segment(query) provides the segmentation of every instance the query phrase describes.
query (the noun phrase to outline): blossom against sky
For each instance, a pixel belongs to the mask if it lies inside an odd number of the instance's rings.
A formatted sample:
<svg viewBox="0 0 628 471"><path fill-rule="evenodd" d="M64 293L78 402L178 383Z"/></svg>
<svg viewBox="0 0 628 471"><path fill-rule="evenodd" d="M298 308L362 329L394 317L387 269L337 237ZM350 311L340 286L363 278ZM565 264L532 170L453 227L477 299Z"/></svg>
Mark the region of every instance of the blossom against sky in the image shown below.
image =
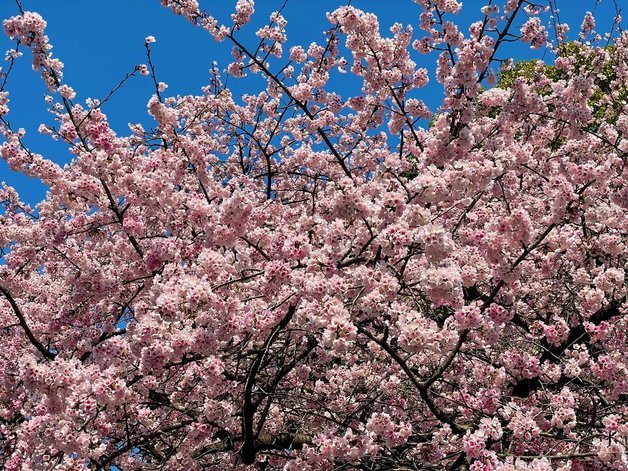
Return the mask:
<svg viewBox="0 0 628 471"><path fill-rule="evenodd" d="M52 53L64 63L64 82L72 86L77 94L76 103L84 102L88 98L103 99L136 65L146 63L144 43L146 37L151 36L157 40L152 47L158 80L167 84L166 96L198 94L209 79L209 70L215 61L222 71L232 59L229 44L217 44L203 31L178 18L174 18L157 0L66 0L54 2L41 0L22 0L23 9L40 12L48 23L46 31L54 48ZM65 145L37 132L40 123L53 124L44 99L48 93L38 74L32 71L30 57L23 57L15 63L7 88L10 93L10 113L7 118L15 129L24 128L27 132L25 142L34 150L59 163L67 163L72 157ZM308 45L314 41L322 43L330 26L325 14L344 3L337 0L308 1L304 0L265 0L256 4L252 22L239 32L245 44L256 44L255 31L268 21L270 13L284 7L288 45ZM154 92L153 81L138 73L120 88L103 108L113 129L121 135L129 135L128 122L140 122L149 127L154 124L146 111L146 104ZM383 32L398 21L419 29L420 6L409 0L380 1L376 0L352 0L352 6L377 14ZM607 32L617 9L614 0L554 0L560 12L560 20L573 26L581 24L586 12L593 10L600 30ZM0 161L0 179L15 187L25 202L36 205L44 196L47 189L44 185L9 169L4 161ZM434 79L434 58L417 54L414 58L430 70L430 82L420 97L434 112L442 100L442 87ZM484 2L467 0L457 17L457 23L462 26L477 20ZM235 2L213 0L201 2L201 6L220 19L228 20ZM502 50L517 60L543 57L550 53L545 50L533 51L516 42L516 47ZM252 93L264 86L230 78L228 85L236 93ZM4 0L0 5L0 17L4 19L18 13L17 2ZM339 73L334 82L335 89L341 96L351 83ZM0 37L0 50L12 49L13 44L3 33ZM572 30L569 35L573 40L577 38L578 31Z"/></svg>

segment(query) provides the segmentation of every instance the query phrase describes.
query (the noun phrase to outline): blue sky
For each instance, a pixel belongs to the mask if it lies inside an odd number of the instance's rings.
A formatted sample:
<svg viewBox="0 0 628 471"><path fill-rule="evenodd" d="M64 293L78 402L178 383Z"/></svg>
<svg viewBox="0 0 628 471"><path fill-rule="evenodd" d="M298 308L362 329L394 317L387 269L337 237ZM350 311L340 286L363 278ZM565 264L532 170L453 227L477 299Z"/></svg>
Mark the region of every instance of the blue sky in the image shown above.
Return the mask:
<svg viewBox="0 0 628 471"><path fill-rule="evenodd" d="M144 37L154 35L158 41L153 46L153 59L156 65L158 79L169 84L166 95L197 94L207 82L212 61L216 61L222 70L229 62L231 46L227 43L215 43L207 34L161 6L158 0L22 0L24 9L39 12L48 22L47 33L54 47L53 54L65 63L64 81L77 91L77 103L89 98L102 98L137 64L145 62ZM24 127L27 131L26 142L33 150L63 165L71 159L66 146L36 132L40 123L52 123L52 116L47 110L43 97L47 92L37 73L31 70L29 52L16 62L7 87L11 99L8 119L14 128ZM324 14L346 2L329 0L290 0L284 12L287 21L288 46L325 40L322 32L330 27ZM121 135L128 134L128 122L152 123L146 112L146 103L154 90L150 79L139 75L131 79L103 108L113 128ZM353 6L378 14L383 34L396 21L418 27L419 6L408 0L353 0ZM40 183L11 171L4 162L0 160L0 178L16 188L25 202L35 204L45 196L46 187ZM595 8L596 0L555 0L560 10L561 20L571 23L572 35L577 34L584 12ZM254 32L268 17L269 13L280 8L284 0L257 0L253 25L244 28L241 34L244 44L256 44ZM201 6L225 22L236 0L201 0ZM614 0L603 0L597 7L598 31L607 31L614 15ZM479 10L486 2L479 0L467 0L456 21L464 26L479 18ZM434 80L422 97L431 109L436 109L443 94ZM517 60L540 56L519 44L506 52ZM14 0L0 0L0 19L19 13ZM229 79L235 94L255 92L254 83ZM417 56L420 65L431 69L435 56ZM350 92L346 82L338 81L333 84L341 95ZM0 47L3 51L12 47L12 43L2 34Z"/></svg>

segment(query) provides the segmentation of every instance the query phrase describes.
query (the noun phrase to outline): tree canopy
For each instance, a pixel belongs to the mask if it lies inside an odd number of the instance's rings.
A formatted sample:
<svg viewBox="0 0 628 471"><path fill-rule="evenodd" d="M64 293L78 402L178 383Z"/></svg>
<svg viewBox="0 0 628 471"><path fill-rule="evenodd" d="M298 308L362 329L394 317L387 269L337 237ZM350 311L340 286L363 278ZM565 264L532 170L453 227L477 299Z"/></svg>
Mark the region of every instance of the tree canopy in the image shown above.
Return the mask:
<svg viewBox="0 0 628 471"><path fill-rule="evenodd" d="M154 125L131 124L129 136L113 132L100 100L77 101L75 90L63 78L63 63L52 54L44 17L22 8L2 24L14 44L0 82L1 156L14 169L43 181L49 188L46 198L32 208L6 183L0 189L0 326L0 466L7 470L274 469L293 470L561 470L628 469L628 317L626 313L626 248L628 229L628 106L628 33L612 30L608 39L593 37L594 17L588 13L578 42L567 42L554 10L522 0L489 1L467 31L454 22L462 4L455 0L417 0L418 29L398 23L381 32L377 17L348 4L331 11L324 42L287 48L283 11L274 12L250 46L239 39L255 11L253 0L237 0L230 21L220 21L193 0L160 0L163 5L232 50L233 62L223 71L214 66L209 83L197 95L171 96L156 74L151 52L156 38L146 37L146 61L133 72L150 78L155 91L147 106ZM30 150L10 120L11 68L20 50L31 50L33 68L47 84L52 120L39 131L67 144L74 157L67 166ZM503 46L512 43L547 51L548 62L514 62L501 58ZM431 77L443 86L444 100L438 110L430 110L420 96ZM258 88L240 97L225 84L245 76L258 76ZM347 74L357 92L343 96L335 87L336 74ZM437 62L433 73L418 65L418 53ZM551 40L546 23L551 16L557 40Z"/></svg>

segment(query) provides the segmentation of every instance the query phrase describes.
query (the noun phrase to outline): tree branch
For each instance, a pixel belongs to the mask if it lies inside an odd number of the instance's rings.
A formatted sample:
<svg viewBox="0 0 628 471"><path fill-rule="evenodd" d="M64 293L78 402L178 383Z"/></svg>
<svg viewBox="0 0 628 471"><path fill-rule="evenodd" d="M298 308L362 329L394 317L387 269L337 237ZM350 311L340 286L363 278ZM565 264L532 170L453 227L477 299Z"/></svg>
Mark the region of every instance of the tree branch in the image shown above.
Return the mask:
<svg viewBox="0 0 628 471"><path fill-rule="evenodd" d="M49 351L34 335L30 329L23 314L20 309L15 300L7 289L0 285L0 291L8 301L19 321L19 323L32 345L48 360L55 360L55 354Z"/></svg>
<svg viewBox="0 0 628 471"><path fill-rule="evenodd" d="M281 321L275 327L264 343L262 350L257 356L250 369L246 381L244 391L244 399L242 415L242 423L243 443L241 451L242 460L244 464L249 465L254 463L256 458L255 435L253 430L254 422L254 417L257 407L253 402L252 395L255 380L263 360L273 342L280 331L287 326L296 311L296 306L290 305L287 313Z"/></svg>

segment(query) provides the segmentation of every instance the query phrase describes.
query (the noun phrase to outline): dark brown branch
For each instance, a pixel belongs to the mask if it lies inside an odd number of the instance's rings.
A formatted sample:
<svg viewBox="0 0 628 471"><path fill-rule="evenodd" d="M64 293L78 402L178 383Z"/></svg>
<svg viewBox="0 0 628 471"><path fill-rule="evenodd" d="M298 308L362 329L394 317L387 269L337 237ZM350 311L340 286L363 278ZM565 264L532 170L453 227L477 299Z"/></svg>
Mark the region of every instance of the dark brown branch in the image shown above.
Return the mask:
<svg viewBox="0 0 628 471"><path fill-rule="evenodd" d="M255 437L253 429L254 423L254 415L257 408L252 399L253 388L255 384L256 377L258 373L264 358L279 332L287 326L296 311L296 306L291 305L283 319L277 324L268 337L263 345L262 350L257 356L250 369L246 381L244 391L242 418L242 423L243 443L241 451L242 460L244 464L249 465L254 463L256 456Z"/></svg>
<svg viewBox="0 0 628 471"><path fill-rule="evenodd" d="M119 329L115 327L120 321L124 315L127 309L130 309L130 305L134 300L140 293L144 288L145 284L141 284L137 289L129 301L125 302L121 307L120 305L120 311L116 317L113 323L115 328L111 331L104 330L99 337L92 346L92 350L86 351L80 356L80 360L84 362L91 356L95 347L105 341L117 335L121 335L126 333L126 329Z"/></svg>
<svg viewBox="0 0 628 471"><path fill-rule="evenodd" d="M269 433L262 433L257 436L257 449L261 451L271 449L301 449L306 444L310 445L314 442L310 435L301 433L284 433L271 434Z"/></svg>
<svg viewBox="0 0 628 471"><path fill-rule="evenodd" d="M272 403L272 396L285 376L287 375L303 360L319 345L314 336L309 336L306 347L302 352L287 365L283 366L276 375L271 384L265 387L264 389L267 393L268 399L262 411L259 415L257 430L258 430L257 434L258 440L261 435L264 435L261 432Z"/></svg>
<svg viewBox="0 0 628 471"><path fill-rule="evenodd" d="M19 321L20 325L24 331L28 339L35 348L48 360L55 360L55 354L48 350L34 335L30 329L23 314L20 309L15 300L7 289L0 285L0 291L8 301Z"/></svg>
<svg viewBox="0 0 628 471"><path fill-rule="evenodd" d="M92 460L98 469L103 471L109 469L109 465L119 456L135 448L140 448L140 447L163 434L165 434L179 430L192 424L193 420L187 420L162 429L158 429L150 433L144 435L140 437L135 441L128 442L126 445L122 446L109 455L106 455L100 458L100 460L96 462Z"/></svg>
<svg viewBox="0 0 628 471"><path fill-rule="evenodd" d="M102 185L104 189L108 199L110 203L110 208L116 216L120 225L123 226L123 212L120 211L106 182L102 179L100 179ZM125 231L130 242L134 249L141 259L143 259L143 252L134 236Z"/></svg>
<svg viewBox="0 0 628 471"><path fill-rule="evenodd" d="M286 94L304 113L310 120L314 120L314 115L311 113L306 104L296 99L284 83L269 70L264 63L260 61L257 57L247 50L247 48L236 39L233 34L229 34L228 37L238 48L254 62L256 66L260 68L266 76L275 82ZM346 176L353 180L353 178L343 158L338 152L324 130L320 127L317 127L316 130L336 159Z"/></svg>
<svg viewBox="0 0 628 471"><path fill-rule="evenodd" d="M454 432L461 434L465 433L466 429L444 413L437 407L429 393L429 389L431 385L449 366L453 360L466 336L466 334L462 333L457 345L444 363L427 381L423 382L419 381L404 359L386 342L386 336L382 339L377 339L374 335L359 326L358 331L376 343L389 354L392 359L400 366L417 390L430 411L438 420L449 425Z"/></svg>
<svg viewBox="0 0 628 471"><path fill-rule="evenodd" d="M466 331L461 332L457 343L448 356L444 363L425 381L421 383L422 387L427 390L436 380L438 380L451 364L456 356L460 350L468 335L468 331L464 330Z"/></svg>
<svg viewBox="0 0 628 471"><path fill-rule="evenodd" d="M546 361L556 361L567 349L575 344L581 344L590 342L590 337L582 323L570 330L567 340L560 345L549 345L544 341L545 352L540 356L539 363L541 364ZM602 322L617 316L620 314L619 308L622 302L621 300L615 300L596 312L589 318L589 322L598 325ZM543 384L538 376L530 379L522 379L515 384L512 391L512 396L521 397L527 397L534 391L540 388ZM564 377L562 377L555 383L560 385Z"/></svg>

